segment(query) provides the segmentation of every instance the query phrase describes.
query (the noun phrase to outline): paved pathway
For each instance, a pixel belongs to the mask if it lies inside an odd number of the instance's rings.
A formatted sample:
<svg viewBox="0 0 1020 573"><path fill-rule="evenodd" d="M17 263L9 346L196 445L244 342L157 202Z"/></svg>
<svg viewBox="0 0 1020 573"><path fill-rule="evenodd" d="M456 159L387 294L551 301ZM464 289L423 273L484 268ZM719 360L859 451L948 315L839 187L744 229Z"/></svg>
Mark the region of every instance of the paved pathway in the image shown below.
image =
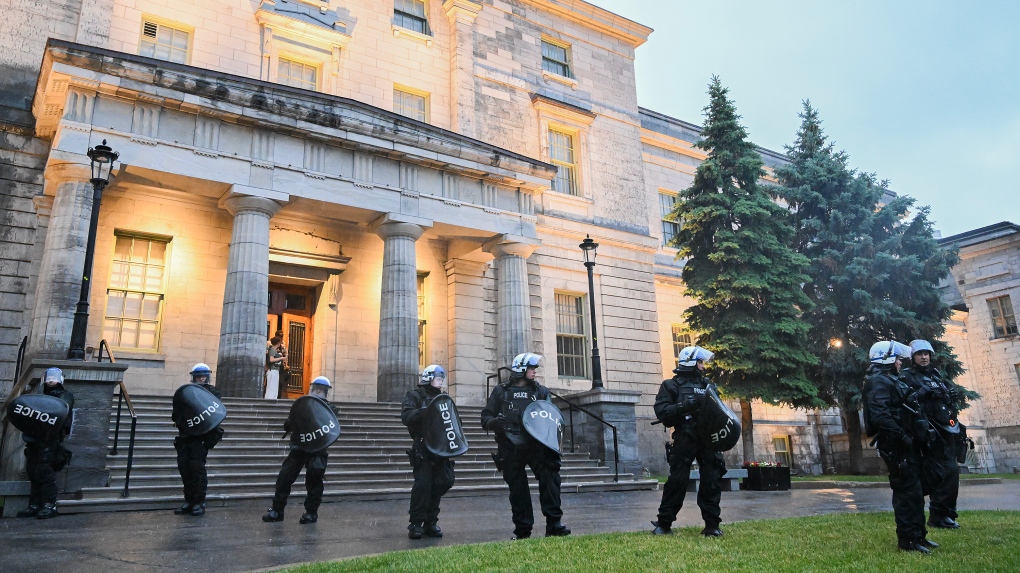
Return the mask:
<svg viewBox="0 0 1020 573"><path fill-rule="evenodd" d="M326 560L412 548L510 539L512 527L507 497L499 496L444 498L440 523L446 534L442 540L413 541L406 538L407 500L347 502L323 504L318 524L298 525L301 506L289 505L285 523L267 524L260 521L266 503L249 503L227 508L211 508L204 518L178 517L167 511L128 512L68 515L45 521L30 519L0 519L0 568L6 573L38 572L113 573L144 571L171 572L238 572L302 562ZM890 511L891 494L888 489L861 489L796 490L785 492L724 492L722 506L723 528L727 522L843 512ZM569 494L563 497L566 524L577 534L649 530L662 493L650 492ZM961 509L999 509L1020 510L1020 481L1006 481L1000 484L962 487L959 505ZM690 494L675 526L701 525L694 494Z"/></svg>

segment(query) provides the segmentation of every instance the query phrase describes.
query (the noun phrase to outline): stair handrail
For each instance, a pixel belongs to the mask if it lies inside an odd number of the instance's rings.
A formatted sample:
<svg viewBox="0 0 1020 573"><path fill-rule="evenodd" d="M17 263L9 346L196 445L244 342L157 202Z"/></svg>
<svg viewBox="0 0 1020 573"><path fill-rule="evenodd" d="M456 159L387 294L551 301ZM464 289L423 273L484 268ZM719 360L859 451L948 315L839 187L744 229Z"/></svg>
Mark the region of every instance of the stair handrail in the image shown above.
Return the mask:
<svg viewBox="0 0 1020 573"><path fill-rule="evenodd" d="M6 413L12 401L20 394L23 389L25 384L19 384L28 341L28 337L24 336L18 348L14 374L10 391L0 411L0 419L2 419L2 429L0 429L0 463L3 459L3 451L6 440L6 434L9 423Z"/></svg>
<svg viewBox="0 0 1020 573"><path fill-rule="evenodd" d="M512 372L511 368L505 367L499 367L495 374L489 374L486 378L486 388L485 399L487 400L489 395L491 394L490 385L491 380L495 379L499 380L501 379L500 375L502 371Z"/></svg>
<svg viewBox="0 0 1020 573"><path fill-rule="evenodd" d="M119 455L118 446L123 404L126 402L131 420L131 424L124 487L121 497L125 498L129 497L129 488L130 478L133 462L133 456L136 437L137 415L125 384L122 380L119 384L118 401L113 445L109 453L112 457ZM102 362L104 348L111 364L115 362L115 358L106 340L100 340L97 362Z"/></svg>

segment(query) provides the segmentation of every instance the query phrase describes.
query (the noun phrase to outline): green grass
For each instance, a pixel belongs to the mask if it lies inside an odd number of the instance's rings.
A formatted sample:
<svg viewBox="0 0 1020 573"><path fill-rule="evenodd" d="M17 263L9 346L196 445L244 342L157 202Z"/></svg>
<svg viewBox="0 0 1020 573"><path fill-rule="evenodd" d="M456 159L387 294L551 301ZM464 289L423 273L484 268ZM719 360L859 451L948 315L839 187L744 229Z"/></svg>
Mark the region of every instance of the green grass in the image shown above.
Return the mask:
<svg viewBox="0 0 1020 573"><path fill-rule="evenodd" d="M620 572L625 573L666 572L690 572L761 573L831 571L956 573L961 571L1020 572L1020 527L1020 512L994 511L967 511L959 516L964 528L954 531L935 531L928 536L943 545L931 556L897 551L892 513L846 514L724 524L725 536L720 539L704 539L697 528L679 529L670 537L655 537L647 533L620 533L443 547L391 553L336 562L318 563L284 570L292 573L395 572L521 572L552 571L558 573Z"/></svg>

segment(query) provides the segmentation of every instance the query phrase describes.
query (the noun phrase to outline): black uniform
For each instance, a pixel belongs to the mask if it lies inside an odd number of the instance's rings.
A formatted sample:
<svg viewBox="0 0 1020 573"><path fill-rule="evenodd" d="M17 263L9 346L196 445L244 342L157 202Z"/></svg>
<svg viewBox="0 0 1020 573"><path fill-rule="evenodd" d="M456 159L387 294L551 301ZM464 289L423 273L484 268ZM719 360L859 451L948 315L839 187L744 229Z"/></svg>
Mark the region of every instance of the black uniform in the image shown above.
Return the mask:
<svg viewBox="0 0 1020 573"><path fill-rule="evenodd" d="M412 449L408 452L413 468L414 484L412 488L409 513L411 525L435 526L438 520L439 508L441 497L454 485L454 460L433 455L424 446L421 428L426 405L442 391L429 385L421 385L417 389L407 392L402 404L401 420L406 427L413 441Z"/></svg>
<svg viewBox="0 0 1020 573"><path fill-rule="evenodd" d="M317 520L317 510L321 503L324 490L324 477L328 462L328 453L326 449L316 453L308 453L303 451L298 447L299 441L299 434L291 433L290 448L289 454L283 463L276 484L276 488L271 511L277 512L282 517L294 482L304 467L305 474L306 497L304 503L306 514ZM283 425L285 432L291 432L292 426L296 421L289 416Z"/></svg>
<svg viewBox="0 0 1020 573"><path fill-rule="evenodd" d="M512 519L515 526L514 535L519 539L530 537L534 522L534 518L526 467L530 467L538 481L541 510L547 521L546 535L563 535L570 532L561 523L560 454L534 440L523 428L523 412L532 401L549 400L550 396L548 389L534 381L528 381L518 374L508 382L497 386L491 393L481 415L482 428L494 431L497 444L497 466L509 488L509 499L512 511ZM504 417L506 424L505 430L498 430L500 416ZM514 381L525 380L525 386L513 386Z"/></svg>
<svg viewBox="0 0 1020 573"><path fill-rule="evenodd" d="M923 546L927 531L924 522L924 500L920 478L921 470L920 454L913 426L916 421L908 410L906 404L911 394L909 386L894 376L894 372L887 368L873 365L866 379L863 391L864 415L868 437L876 437L877 448L889 471L889 482L893 493L892 500L899 546L903 549L914 549L918 545Z"/></svg>
<svg viewBox="0 0 1020 573"><path fill-rule="evenodd" d="M57 498L56 472L62 470L70 460L72 454L62 445L63 437L69 434L72 426L74 402L74 395L60 384L51 387L43 384L43 394L60 398L68 404L70 414L66 420L60 438L53 440L37 440L24 435L25 446L24 451L26 472L31 484L29 508L19 513L20 517L31 517L35 516L48 517L56 514L55 506Z"/></svg>
<svg viewBox="0 0 1020 573"><path fill-rule="evenodd" d="M933 429L921 451L921 482L924 493L930 497L930 513L928 524L935 527L956 528L955 520L958 516L956 509L959 484L959 469L957 454L961 439L961 433L951 433L946 429L954 427L963 430L959 423L953 398L956 392L950 383L943 381L940 372L934 367L922 368L915 364L904 371L901 377L918 399L921 414L930 422Z"/></svg>
<svg viewBox="0 0 1020 573"><path fill-rule="evenodd" d="M665 425L673 428L673 444L668 458L670 473L663 489L663 494L657 517L658 526L668 530L682 506L688 486L691 466L694 459L698 461L700 473L700 483L697 500L707 531L717 529L721 521L720 508L722 485L721 479L726 470L722 453L705 448L696 437L697 416L703 402L707 388L714 385L697 370L678 372L675 377L662 381L653 407L657 418Z"/></svg>
<svg viewBox="0 0 1020 573"><path fill-rule="evenodd" d="M173 442L177 453L177 465L183 484L183 489L186 505L177 513L185 513L190 512L195 515L201 515L204 511L208 485L208 480L206 467L208 451L214 447L223 437L224 432L223 428L218 427L206 433L193 436L187 436L180 432ZM175 427L182 428L184 423L179 412L174 409L172 417ZM209 391L218 398L222 397L220 392L212 384L199 384L204 388Z"/></svg>

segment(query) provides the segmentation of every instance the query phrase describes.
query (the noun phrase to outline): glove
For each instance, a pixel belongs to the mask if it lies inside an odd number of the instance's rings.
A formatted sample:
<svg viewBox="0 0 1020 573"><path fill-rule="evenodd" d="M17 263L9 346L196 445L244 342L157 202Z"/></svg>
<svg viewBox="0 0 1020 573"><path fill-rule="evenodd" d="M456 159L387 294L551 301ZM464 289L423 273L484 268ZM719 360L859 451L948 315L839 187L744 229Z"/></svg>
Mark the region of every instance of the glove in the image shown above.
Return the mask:
<svg viewBox="0 0 1020 573"><path fill-rule="evenodd" d="M913 448L914 444L914 440L909 434L905 433L901 433L899 437L900 444L904 449L909 450Z"/></svg>
<svg viewBox="0 0 1020 573"><path fill-rule="evenodd" d="M929 397L932 392L928 386L923 386L915 392L914 397L917 402L923 402Z"/></svg>
<svg viewBox="0 0 1020 573"><path fill-rule="evenodd" d="M499 416L490 420L487 429L501 435L504 434L507 426L507 422L506 418L502 416Z"/></svg>
<svg viewBox="0 0 1020 573"><path fill-rule="evenodd" d="M694 411L700 408L698 401L694 398L687 398L685 401L678 405L677 410L678 414L686 414Z"/></svg>
<svg viewBox="0 0 1020 573"><path fill-rule="evenodd" d="M948 396L949 400L952 404L956 404L960 397L960 393L958 389L951 385L948 388Z"/></svg>

